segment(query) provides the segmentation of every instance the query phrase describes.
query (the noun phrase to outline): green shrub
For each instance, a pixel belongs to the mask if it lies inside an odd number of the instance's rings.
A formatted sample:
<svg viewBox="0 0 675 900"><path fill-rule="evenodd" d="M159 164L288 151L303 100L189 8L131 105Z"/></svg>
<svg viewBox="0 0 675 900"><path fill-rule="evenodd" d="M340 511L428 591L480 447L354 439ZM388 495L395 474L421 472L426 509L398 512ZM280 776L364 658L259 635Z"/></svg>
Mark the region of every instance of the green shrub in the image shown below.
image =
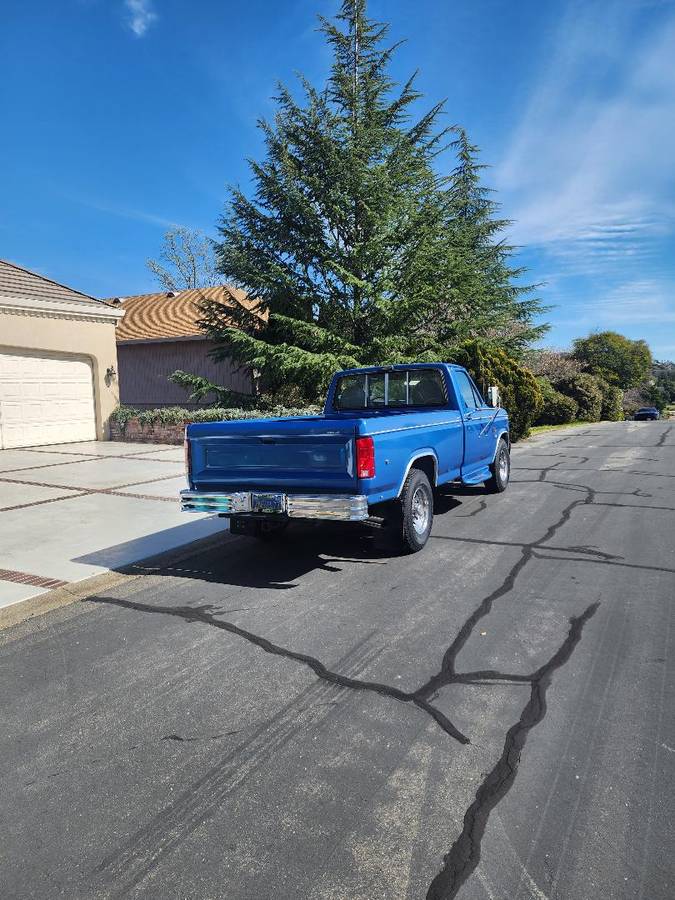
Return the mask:
<svg viewBox="0 0 675 900"><path fill-rule="evenodd" d="M548 378L538 377L537 381L543 397L543 405L536 421L536 425L553 425L566 424L575 420L579 411L578 403L573 398L563 394L554 388Z"/></svg>
<svg viewBox="0 0 675 900"><path fill-rule="evenodd" d="M110 422L118 425L122 431L124 431L129 420L136 418L139 414L139 411L132 407L120 405L114 409L110 416Z"/></svg>
<svg viewBox="0 0 675 900"><path fill-rule="evenodd" d="M556 390L573 399L578 405L577 418L581 421L595 422L600 420L602 408L602 394L596 378L587 374L579 374L558 380L554 386Z"/></svg>
<svg viewBox="0 0 675 900"><path fill-rule="evenodd" d="M540 412L543 400L540 388L533 374L501 349L482 344L477 341L468 341L461 345L458 351L453 354L454 360L468 369L477 384L485 394L490 385L497 385L500 391L501 403L509 414L511 439L515 441L528 435L530 426L535 422Z"/></svg>
<svg viewBox="0 0 675 900"><path fill-rule="evenodd" d="M603 421L620 421L624 419L623 404L623 392L619 387L610 384L603 379L595 377L601 392L602 398L601 412L600 416Z"/></svg>
<svg viewBox="0 0 675 900"><path fill-rule="evenodd" d="M317 415L321 410L318 406L296 407L275 406L265 410L251 410L224 408L208 408L193 410L189 410L178 407L170 407L139 411L128 407L120 406L111 415L111 420L119 424L122 430L130 419L137 419L142 427L148 427L158 424L186 424L194 422L206 422L293 416Z"/></svg>
<svg viewBox="0 0 675 900"><path fill-rule="evenodd" d="M264 410L251 410L215 408L195 411L187 413L187 421L194 422L202 422L283 417L292 417L313 416L318 414L322 411L322 407L316 406L290 407L278 405Z"/></svg>

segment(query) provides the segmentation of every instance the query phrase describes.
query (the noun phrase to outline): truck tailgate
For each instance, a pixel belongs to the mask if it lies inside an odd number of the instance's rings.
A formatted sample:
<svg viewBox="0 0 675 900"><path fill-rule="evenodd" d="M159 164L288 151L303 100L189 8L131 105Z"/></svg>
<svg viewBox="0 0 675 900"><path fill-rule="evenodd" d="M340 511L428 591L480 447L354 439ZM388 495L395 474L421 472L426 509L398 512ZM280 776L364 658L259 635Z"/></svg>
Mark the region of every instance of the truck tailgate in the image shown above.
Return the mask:
<svg viewBox="0 0 675 900"><path fill-rule="evenodd" d="M341 493L354 490L357 482L354 474L353 443L356 425L351 421L340 421L309 418L255 420L221 423L216 426L207 423L189 426L192 481L196 490L276 490L306 492L317 491Z"/></svg>

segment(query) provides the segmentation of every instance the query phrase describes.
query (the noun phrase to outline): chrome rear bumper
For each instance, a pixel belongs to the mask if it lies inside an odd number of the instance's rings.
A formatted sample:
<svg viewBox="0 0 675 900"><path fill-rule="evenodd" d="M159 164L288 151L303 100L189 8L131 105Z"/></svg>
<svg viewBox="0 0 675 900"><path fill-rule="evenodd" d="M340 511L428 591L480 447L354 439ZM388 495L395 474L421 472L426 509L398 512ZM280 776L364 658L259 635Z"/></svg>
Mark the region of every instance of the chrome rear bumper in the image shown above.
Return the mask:
<svg viewBox="0 0 675 900"><path fill-rule="evenodd" d="M278 511L264 513L270 516L285 515L292 518L315 519L346 521L362 521L368 518L368 505L366 496L360 495L281 494L281 507ZM181 492L181 509L186 512L193 512L219 514L228 516L254 512L253 497L254 492L243 492L221 493L185 490Z"/></svg>

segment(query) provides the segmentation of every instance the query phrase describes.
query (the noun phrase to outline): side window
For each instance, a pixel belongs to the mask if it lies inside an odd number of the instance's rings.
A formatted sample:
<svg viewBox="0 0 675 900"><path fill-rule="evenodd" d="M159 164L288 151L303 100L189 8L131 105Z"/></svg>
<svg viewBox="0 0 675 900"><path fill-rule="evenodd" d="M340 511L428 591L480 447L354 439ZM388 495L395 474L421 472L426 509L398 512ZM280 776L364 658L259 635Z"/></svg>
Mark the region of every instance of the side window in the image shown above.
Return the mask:
<svg viewBox="0 0 675 900"><path fill-rule="evenodd" d="M483 408L487 405L484 400L476 386L472 383L473 391L476 401L478 408Z"/></svg>
<svg viewBox="0 0 675 900"><path fill-rule="evenodd" d="M462 399L466 408L470 409L474 409L478 408L476 393L466 374L460 371L456 371L455 376L456 382Z"/></svg>

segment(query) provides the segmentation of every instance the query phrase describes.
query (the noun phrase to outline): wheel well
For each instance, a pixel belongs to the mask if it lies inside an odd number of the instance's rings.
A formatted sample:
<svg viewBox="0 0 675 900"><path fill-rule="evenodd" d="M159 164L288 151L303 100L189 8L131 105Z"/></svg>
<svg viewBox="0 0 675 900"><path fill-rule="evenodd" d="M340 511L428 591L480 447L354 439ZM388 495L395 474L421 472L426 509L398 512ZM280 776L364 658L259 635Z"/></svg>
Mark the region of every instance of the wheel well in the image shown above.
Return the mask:
<svg viewBox="0 0 675 900"><path fill-rule="evenodd" d="M416 469L423 471L429 480L430 485L434 487L436 483L436 461L434 457L430 455L425 455L414 460L411 466L411 470Z"/></svg>
<svg viewBox="0 0 675 900"><path fill-rule="evenodd" d="M508 432L504 432L499 435L499 440L504 440L506 443L509 450L511 449L511 444L510 433Z"/></svg>

